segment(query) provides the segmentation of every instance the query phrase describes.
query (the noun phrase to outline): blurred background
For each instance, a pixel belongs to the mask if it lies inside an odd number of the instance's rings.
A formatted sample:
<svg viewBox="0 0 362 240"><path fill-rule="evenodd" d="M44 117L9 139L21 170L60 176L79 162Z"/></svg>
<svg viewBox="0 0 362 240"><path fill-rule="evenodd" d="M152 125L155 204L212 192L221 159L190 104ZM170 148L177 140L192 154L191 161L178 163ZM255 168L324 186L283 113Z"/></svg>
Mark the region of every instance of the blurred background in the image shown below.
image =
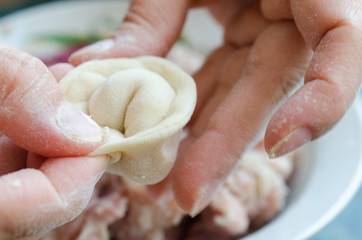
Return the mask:
<svg viewBox="0 0 362 240"><path fill-rule="evenodd" d="M361 224L362 216L362 192L361 187L360 189L349 204L347 206L336 218L311 238L311 240L357 240L362 239L362 222ZM6 15L25 8L44 3L49 2L62 1L60 0L0 0L0 18ZM90 1L88 0L82 0L85 1Z"/></svg>
<svg viewBox="0 0 362 240"><path fill-rule="evenodd" d="M51 0L0 0L0 16L2 16L13 11L19 10L19 9L43 3L53 1ZM54 1L56 0L52 0Z"/></svg>

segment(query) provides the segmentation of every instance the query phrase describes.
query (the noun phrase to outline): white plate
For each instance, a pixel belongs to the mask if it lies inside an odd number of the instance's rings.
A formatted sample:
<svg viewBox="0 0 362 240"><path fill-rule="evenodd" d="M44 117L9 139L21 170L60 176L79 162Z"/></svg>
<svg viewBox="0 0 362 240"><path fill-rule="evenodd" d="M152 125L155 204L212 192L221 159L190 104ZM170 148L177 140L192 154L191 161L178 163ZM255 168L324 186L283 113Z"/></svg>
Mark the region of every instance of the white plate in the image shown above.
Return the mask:
<svg viewBox="0 0 362 240"><path fill-rule="evenodd" d="M357 101L351 108L340 123L331 131L319 140L308 145L303 149L298 168L291 181L291 195L285 210L266 226L245 238L251 240L275 239L279 240L306 239L335 217L349 201L359 186L362 174L362 125L362 120L360 111L361 107ZM34 50L34 37L44 33L87 34L89 30L106 34L117 26L126 12L127 2L107 1L88 2L82 1L67 1L46 4L18 12L0 19L0 40L14 47L30 51ZM197 10L192 12L185 27L184 34L194 47L206 52L221 43L222 35L220 28L216 27L206 12L202 10Z"/></svg>

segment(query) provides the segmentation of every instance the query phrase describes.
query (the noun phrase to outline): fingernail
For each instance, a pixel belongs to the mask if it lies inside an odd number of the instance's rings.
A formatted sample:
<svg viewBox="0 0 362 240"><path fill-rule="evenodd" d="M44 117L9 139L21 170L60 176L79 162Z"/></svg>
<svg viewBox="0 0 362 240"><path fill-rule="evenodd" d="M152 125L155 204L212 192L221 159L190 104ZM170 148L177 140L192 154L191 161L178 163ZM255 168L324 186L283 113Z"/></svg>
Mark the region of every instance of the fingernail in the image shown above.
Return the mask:
<svg viewBox="0 0 362 240"><path fill-rule="evenodd" d="M294 150L295 150L311 140L312 139L312 135L310 131L306 128L301 127L291 132L272 147L269 152L269 157L271 158L275 158L281 156Z"/></svg>
<svg viewBox="0 0 362 240"><path fill-rule="evenodd" d="M71 57L71 58L80 56L81 55L104 52L108 50L114 46L114 40L112 39L104 39L106 40L102 40L90 45L83 48L75 52Z"/></svg>
<svg viewBox="0 0 362 240"><path fill-rule="evenodd" d="M216 192L221 182L216 180L199 190L198 196L194 203L194 204L189 213L189 214L192 218L196 216L197 215L208 206Z"/></svg>
<svg viewBox="0 0 362 240"><path fill-rule="evenodd" d="M56 120L57 124L65 136L73 140L78 141L86 141L94 143L95 142L101 142L103 138L103 131L101 127L88 116L78 110L67 101L63 101L63 102L59 108L57 113Z"/></svg>

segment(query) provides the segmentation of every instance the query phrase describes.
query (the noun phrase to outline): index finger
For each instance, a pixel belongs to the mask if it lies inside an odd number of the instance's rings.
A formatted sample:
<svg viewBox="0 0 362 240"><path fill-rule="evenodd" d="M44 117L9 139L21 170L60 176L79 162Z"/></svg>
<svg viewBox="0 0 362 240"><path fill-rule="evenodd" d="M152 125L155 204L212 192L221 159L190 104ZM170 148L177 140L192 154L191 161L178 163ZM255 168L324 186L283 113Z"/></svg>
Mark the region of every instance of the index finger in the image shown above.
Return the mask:
<svg viewBox="0 0 362 240"><path fill-rule="evenodd" d="M22 237L40 237L48 231L75 218L86 206L91 196L94 186L106 168L106 157L100 155L100 157L60 158L49 159L41 166L39 170L31 169L25 169L12 173L0 177L0 219L0 239L12 239Z"/></svg>
<svg viewBox="0 0 362 240"><path fill-rule="evenodd" d="M257 141L271 115L278 105L300 80L305 69L311 53L292 22L284 22L270 26L259 36L251 50L244 72L241 77L221 103L208 123L204 123L207 127L200 137L196 136L196 140L175 170L173 188L176 199L182 208L194 216L207 205L217 188L230 173L243 152L253 143Z"/></svg>

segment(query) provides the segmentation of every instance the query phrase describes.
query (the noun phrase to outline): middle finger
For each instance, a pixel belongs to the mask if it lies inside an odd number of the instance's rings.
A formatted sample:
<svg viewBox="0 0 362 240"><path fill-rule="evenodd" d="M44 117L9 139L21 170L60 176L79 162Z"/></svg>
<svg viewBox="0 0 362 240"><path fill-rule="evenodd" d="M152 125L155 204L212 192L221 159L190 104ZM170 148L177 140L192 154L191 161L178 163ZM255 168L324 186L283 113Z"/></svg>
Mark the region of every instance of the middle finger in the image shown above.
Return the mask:
<svg viewBox="0 0 362 240"><path fill-rule="evenodd" d="M264 129L272 114L289 93L301 80L310 59L311 54L295 26L292 22L282 22L273 25L266 29L257 39L249 55L243 75L217 108L209 122L206 130L191 146L184 157L178 164L173 181L173 188L176 199L181 207L194 216L207 205L218 187L228 175L244 151L254 142L259 139L261 133Z"/></svg>

